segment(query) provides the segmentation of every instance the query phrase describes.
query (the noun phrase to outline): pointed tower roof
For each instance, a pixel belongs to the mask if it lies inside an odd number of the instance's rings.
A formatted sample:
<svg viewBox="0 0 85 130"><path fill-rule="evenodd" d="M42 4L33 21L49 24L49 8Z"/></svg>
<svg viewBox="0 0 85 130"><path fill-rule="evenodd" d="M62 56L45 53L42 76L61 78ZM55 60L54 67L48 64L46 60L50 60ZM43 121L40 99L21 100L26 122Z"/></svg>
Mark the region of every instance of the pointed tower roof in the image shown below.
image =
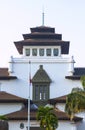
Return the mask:
<svg viewBox="0 0 85 130"><path fill-rule="evenodd" d="M32 80L32 83L36 83L39 82L37 83L41 82L39 83L43 82L44 84L44 82L49 83L51 82L51 80L49 76L48 75L45 70L44 70L42 65L41 64L39 69L34 76Z"/></svg>

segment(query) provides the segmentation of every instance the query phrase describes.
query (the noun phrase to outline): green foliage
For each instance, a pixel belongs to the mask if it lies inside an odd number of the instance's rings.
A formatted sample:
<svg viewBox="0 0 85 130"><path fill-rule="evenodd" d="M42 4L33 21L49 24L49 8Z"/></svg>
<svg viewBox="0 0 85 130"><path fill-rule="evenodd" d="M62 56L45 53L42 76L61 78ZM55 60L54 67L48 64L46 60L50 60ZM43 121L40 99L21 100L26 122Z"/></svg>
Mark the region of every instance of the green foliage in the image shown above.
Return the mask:
<svg viewBox="0 0 85 130"><path fill-rule="evenodd" d="M72 93L76 92L80 92L84 90L83 89L78 87L74 88L73 88L71 92Z"/></svg>
<svg viewBox="0 0 85 130"><path fill-rule="evenodd" d="M83 88L83 89L76 87L78 88L73 88L71 94L70 94L67 96L65 110L69 116L72 121L73 118L75 113L82 111L84 111L85 109L85 75L81 76L81 79L80 80L82 84Z"/></svg>
<svg viewBox="0 0 85 130"><path fill-rule="evenodd" d="M85 109L85 92L83 91L79 91L81 92L74 92L70 94L67 96L65 110L66 112L69 116L72 121L73 118L75 113L77 113L81 111L84 111Z"/></svg>
<svg viewBox="0 0 85 130"><path fill-rule="evenodd" d="M84 91L85 89L85 75L81 76L81 80L80 78Z"/></svg>
<svg viewBox="0 0 85 130"><path fill-rule="evenodd" d="M7 120L6 116L2 115L0 115L0 120Z"/></svg>
<svg viewBox="0 0 85 130"><path fill-rule="evenodd" d="M41 107L43 106L39 107L37 114L37 120L40 121L40 126L41 128L45 128L47 130L55 130L58 126L58 119L54 113L53 112L53 108L45 107Z"/></svg>

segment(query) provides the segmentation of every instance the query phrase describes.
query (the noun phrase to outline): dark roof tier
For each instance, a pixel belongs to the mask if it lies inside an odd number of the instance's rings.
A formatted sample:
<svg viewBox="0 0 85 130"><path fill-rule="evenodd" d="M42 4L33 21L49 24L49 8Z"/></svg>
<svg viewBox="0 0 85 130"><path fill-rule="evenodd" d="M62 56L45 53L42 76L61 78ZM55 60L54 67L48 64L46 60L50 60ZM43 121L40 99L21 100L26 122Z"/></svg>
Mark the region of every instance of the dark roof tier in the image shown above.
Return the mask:
<svg viewBox="0 0 85 130"><path fill-rule="evenodd" d="M51 39L62 40L62 35L60 34L48 33L44 33L34 32L36 33L24 34L23 33L24 40L29 39Z"/></svg>
<svg viewBox="0 0 85 130"><path fill-rule="evenodd" d="M74 72L72 76L65 76L66 79L76 80L80 80L81 76L85 75L85 68L78 67L79 68L75 67L77 68L74 68Z"/></svg>
<svg viewBox="0 0 85 130"><path fill-rule="evenodd" d="M0 80L14 80L18 78L15 76L0 76Z"/></svg>
<svg viewBox="0 0 85 130"><path fill-rule="evenodd" d="M83 68L79 67L76 67L74 70L74 75L79 75L80 76L85 75L85 68L81 67Z"/></svg>
<svg viewBox="0 0 85 130"><path fill-rule="evenodd" d="M61 54L68 54L69 52L69 42L65 41L52 40L51 38L51 40L47 40L39 39L40 40L36 39L38 40L34 39L28 39L26 40L21 41L17 42L14 42L17 49L20 54L23 54L23 46L61 46Z"/></svg>
<svg viewBox="0 0 85 130"><path fill-rule="evenodd" d="M62 35L60 34L56 34L55 32L55 28L48 27L44 26L40 26L40 27L31 28L31 33L27 34L23 34L24 40L15 42L14 43L19 53L22 54L23 52L23 46L61 46L61 54L68 54L69 52L69 41L62 41Z"/></svg>
<svg viewBox="0 0 85 130"><path fill-rule="evenodd" d="M60 34L55 34L55 28L48 27L44 26L40 26L40 27L31 28L30 31L31 29L31 33L27 34L23 34L23 36L25 40L28 39L51 39L62 40L62 35Z"/></svg>
<svg viewBox="0 0 85 130"><path fill-rule="evenodd" d="M41 34L41 32L50 33L55 33L55 28L44 26L40 26L38 27L30 28L31 32L32 33L36 32L40 32Z"/></svg>

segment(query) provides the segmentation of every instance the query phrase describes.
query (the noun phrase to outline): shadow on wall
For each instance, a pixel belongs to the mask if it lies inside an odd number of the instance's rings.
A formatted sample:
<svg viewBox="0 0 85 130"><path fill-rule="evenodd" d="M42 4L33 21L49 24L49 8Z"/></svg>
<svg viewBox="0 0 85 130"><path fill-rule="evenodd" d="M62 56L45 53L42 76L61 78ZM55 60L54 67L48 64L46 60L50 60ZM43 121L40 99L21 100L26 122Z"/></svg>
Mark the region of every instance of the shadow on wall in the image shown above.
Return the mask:
<svg viewBox="0 0 85 130"><path fill-rule="evenodd" d="M8 122L6 121L0 120L0 130L8 130Z"/></svg>

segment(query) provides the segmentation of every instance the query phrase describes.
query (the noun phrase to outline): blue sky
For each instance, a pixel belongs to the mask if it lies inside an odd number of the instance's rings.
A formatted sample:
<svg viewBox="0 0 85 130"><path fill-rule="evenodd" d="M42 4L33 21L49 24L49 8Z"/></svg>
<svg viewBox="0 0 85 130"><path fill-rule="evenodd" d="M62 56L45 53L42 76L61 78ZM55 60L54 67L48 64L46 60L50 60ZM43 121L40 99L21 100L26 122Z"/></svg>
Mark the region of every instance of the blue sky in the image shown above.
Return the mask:
<svg viewBox="0 0 85 130"><path fill-rule="evenodd" d="M44 6L45 20L45 26L55 27L56 34L57 33L61 33L62 35L62 39L68 41L70 41L70 56L73 55L76 62L74 66L85 67L85 62L84 58L85 52L85 0L0 0L0 62L0 67L5 67L9 65L7 64L11 55L15 57L18 57L19 55L15 47L13 42L16 41L22 40L23 39L22 34L29 33L30 33L30 27L42 26L42 12Z"/></svg>

